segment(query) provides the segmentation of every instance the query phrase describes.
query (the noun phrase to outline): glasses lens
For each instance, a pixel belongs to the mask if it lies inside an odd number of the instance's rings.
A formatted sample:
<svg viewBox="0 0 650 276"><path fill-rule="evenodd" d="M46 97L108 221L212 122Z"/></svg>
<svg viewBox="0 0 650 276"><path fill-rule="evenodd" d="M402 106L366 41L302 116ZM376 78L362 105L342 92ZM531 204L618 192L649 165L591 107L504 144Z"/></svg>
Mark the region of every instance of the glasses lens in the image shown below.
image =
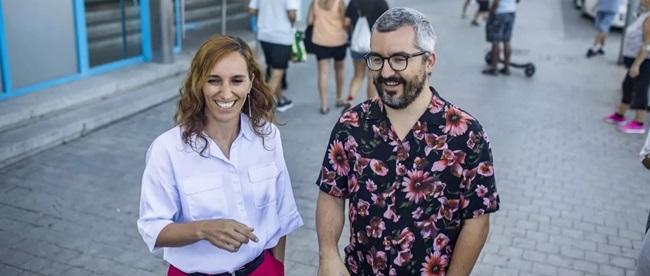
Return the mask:
<svg viewBox="0 0 650 276"><path fill-rule="evenodd" d="M406 56L396 55L394 56L392 56L389 60L389 62L393 70L399 71L403 70L407 67L408 59Z"/></svg>
<svg viewBox="0 0 650 276"><path fill-rule="evenodd" d="M369 55L367 58L367 64L370 70L379 70L382 68L383 64L383 58L377 55Z"/></svg>

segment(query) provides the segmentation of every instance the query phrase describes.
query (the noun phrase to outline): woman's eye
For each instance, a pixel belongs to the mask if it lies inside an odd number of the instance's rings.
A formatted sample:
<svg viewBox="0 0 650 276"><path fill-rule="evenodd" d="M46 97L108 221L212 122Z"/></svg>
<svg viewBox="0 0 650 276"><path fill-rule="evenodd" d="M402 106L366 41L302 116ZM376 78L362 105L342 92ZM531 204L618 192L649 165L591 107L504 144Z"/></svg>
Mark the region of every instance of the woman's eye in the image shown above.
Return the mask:
<svg viewBox="0 0 650 276"><path fill-rule="evenodd" d="M217 84L221 81L220 80L216 79L210 79L209 78L208 83L213 84Z"/></svg>

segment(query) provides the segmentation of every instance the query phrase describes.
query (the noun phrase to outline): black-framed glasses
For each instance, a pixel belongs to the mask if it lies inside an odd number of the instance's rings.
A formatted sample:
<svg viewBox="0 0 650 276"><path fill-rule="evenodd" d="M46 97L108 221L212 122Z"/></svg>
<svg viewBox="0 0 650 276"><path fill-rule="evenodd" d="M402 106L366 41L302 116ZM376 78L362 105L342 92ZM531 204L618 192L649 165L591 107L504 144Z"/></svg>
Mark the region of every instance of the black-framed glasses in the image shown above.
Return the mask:
<svg viewBox="0 0 650 276"><path fill-rule="evenodd" d="M378 54L374 53L369 53L365 55L365 58L368 68L373 71L378 71L382 70L386 59L388 60L389 66L395 71L401 71L405 70L408 66L408 60L411 58L430 53L427 51L421 51L413 54L400 53L392 55L388 57L384 57Z"/></svg>

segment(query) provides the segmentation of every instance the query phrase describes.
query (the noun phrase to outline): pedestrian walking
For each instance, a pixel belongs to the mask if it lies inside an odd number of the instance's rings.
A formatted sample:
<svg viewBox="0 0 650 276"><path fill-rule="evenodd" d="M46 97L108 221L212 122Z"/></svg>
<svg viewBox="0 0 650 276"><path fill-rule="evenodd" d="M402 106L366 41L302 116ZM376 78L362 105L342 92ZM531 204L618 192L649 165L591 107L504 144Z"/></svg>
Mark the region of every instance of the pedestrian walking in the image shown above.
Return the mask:
<svg viewBox="0 0 650 276"><path fill-rule="evenodd" d="M263 276L284 275L283 261L287 236L303 224L295 203L284 158L279 130L274 124L274 101L271 91L261 78L262 74L251 50L242 39L229 36L216 36L205 42L195 54L182 87L175 119L177 125L155 139L147 152L145 169L143 174L138 229L149 250L153 252L163 249L163 257L169 263L168 276L194 275L240 275Z"/></svg>
<svg viewBox="0 0 650 276"><path fill-rule="evenodd" d="M648 91L650 84L650 62L648 52L650 49L650 16L650 0L641 0L639 4L647 10L642 14L629 26L625 30L625 38L623 44L623 61L628 70L622 84L622 98L615 112L607 116L604 120L609 123L618 125L621 132L628 133L636 133L641 134L645 133L644 121L645 123L646 108L648 104ZM633 119L626 122L625 115L628 109L634 110L635 115Z"/></svg>
<svg viewBox="0 0 650 276"><path fill-rule="evenodd" d="M473 26L480 26L479 20L482 19L486 19L489 12L489 0L475 0L478 5L478 6L477 10L471 22L472 27ZM471 0L466 0L463 6L462 16L460 17L465 18L466 16L466 12Z"/></svg>
<svg viewBox="0 0 650 276"><path fill-rule="evenodd" d="M248 12L257 16L257 38L260 42L267 65L270 69L267 80L268 85L274 94L277 104L277 111L284 112L293 106L293 102L284 95L281 83L288 68L291 54L291 49L294 39L293 25L297 17L297 11L300 6L300 0L278 0L270 1L250 0Z"/></svg>
<svg viewBox="0 0 650 276"><path fill-rule="evenodd" d="M650 276L650 213L646 225L646 233L641 249L637 264L636 276ZM650 134L648 134L644 145L640 153L641 158L642 162L646 169L650 170Z"/></svg>
<svg viewBox="0 0 650 276"><path fill-rule="evenodd" d="M595 7L596 11L595 24L597 31L592 47L587 50L586 57L590 58L596 55L604 55L605 53L603 49L606 39L616 15L618 12L622 3L622 0L598 0Z"/></svg>
<svg viewBox="0 0 650 276"><path fill-rule="evenodd" d="M359 18L365 17L368 23L369 28L371 28L379 17L388 9L388 3L384 0L351 0L348 4L345 15L347 19L351 22L350 27L350 33L356 28ZM357 52L351 49L350 48L350 55L353 62L354 74L350 84L348 96L345 103L344 110L349 109L352 105L356 96L360 89L363 81L366 79L366 68L365 55L369 52ZM376 96L376 89L369 76L367 79L367 99L370 99Z"/></svg>
<svg viewBox="0 0 650 276"><path fill-rule="evenodd" d="M488 68L482 71L483 74L495 76L499 73L506 75L510 75L511 41L515 18L516 8L518 0L493 0L492 4L490 7L488 19L486 25L486 40L492 44L491 51L491 63ZM500 59L501 45L503 45L504 67L500 70L496 69Z"/></svg>
<svg viewBox="0 0 650 276"><path fill-rule="evenodd" d="M487 238L489 223L489 214L499 209L499 199L496 188L490 143L486 133L474 117L442 98L434 88L428 86L437 57L435 51L436 35L428 19L418 11L408 8L393 8L384 13L373 26L371 51L366 57L367 65L376 86L379 97L356 106L344 113L333 128L317 183L320 190L317 202L316 220L319 243L320 275L464 275L469 275ZM337 245L344 223L345 200L349 201L350 242L345 249L344 261L340 259Z"/></svg>
<svg viewBox="0 0 650 276"><path fill-rule="evenodd" d="M330 60L334 59L334 65L336 84L336 107L342 107L346 104L342 97L342 93L344 82L344 61L348 38L347 27L345 19L345 3L341 0L313 0L311 3L308 18L308 24L313 24L313 29L312 40L315 47L314 52L318 61L318 88L321 105L320 110L321 114L325 114L329 112L328 99L328 72L330 64Z"/></svg>

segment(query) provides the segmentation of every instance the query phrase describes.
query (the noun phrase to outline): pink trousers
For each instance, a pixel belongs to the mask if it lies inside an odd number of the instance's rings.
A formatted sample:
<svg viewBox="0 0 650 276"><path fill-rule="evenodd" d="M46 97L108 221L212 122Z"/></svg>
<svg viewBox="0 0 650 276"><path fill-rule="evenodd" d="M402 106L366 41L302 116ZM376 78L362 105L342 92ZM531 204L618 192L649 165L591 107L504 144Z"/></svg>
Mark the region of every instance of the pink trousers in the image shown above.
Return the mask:
<svg viewBox="0 0 650 276"><path fill-rule="evenodd" d="M264 261L248 276L284 276L284 264L276 259L272 254L270 250L266 250L262 253L264 256ZM182 276L195 275L192 273L189 274L184 272L170 264L168 271L167 276ZM209 274L198 274L201 275L211 275Z"/></svg>

